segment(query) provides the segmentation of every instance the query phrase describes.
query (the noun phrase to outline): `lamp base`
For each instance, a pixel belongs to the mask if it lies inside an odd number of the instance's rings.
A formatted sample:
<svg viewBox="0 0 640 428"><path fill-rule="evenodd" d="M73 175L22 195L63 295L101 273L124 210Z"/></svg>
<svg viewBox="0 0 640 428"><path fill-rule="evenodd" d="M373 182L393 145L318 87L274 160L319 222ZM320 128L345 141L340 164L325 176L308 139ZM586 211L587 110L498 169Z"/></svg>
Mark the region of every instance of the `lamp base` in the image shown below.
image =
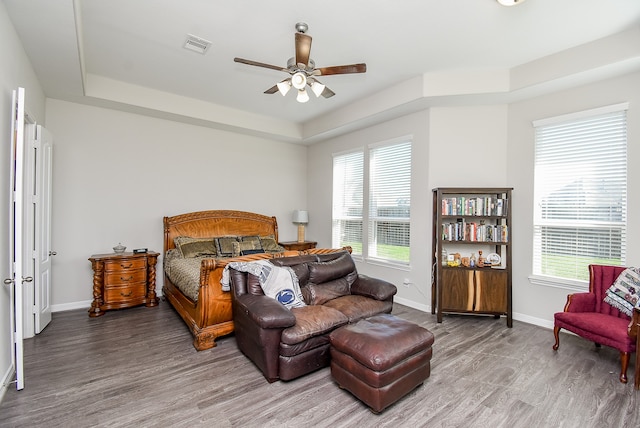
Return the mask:
<svg viewBox="0 0 640 428"><path fill-rule="evenodd" d="M303 224L299 224L298 227L298 242L301 243L305 241L305 227Z"/></svg>

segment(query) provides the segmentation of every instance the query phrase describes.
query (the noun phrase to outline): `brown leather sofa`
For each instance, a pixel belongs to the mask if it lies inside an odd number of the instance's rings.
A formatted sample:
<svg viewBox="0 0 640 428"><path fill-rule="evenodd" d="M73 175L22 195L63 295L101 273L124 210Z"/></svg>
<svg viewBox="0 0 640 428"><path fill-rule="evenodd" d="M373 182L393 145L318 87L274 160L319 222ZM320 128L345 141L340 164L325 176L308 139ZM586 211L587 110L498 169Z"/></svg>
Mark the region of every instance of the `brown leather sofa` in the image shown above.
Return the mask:
<svg viewBox="0 0 640 428"><path fill-rule="evenodd" d="M288 266L296 273L306 306L288 309L276 300L264 295L257 278L251 274L233 269L229 269L232 292L232 308L236 341L239 348L258 367L269 382L294 379L330 364L330 349L329 334L335 329L381 313L390 313L397 289L394 285L385 281L358 274L351 255L347 251L327 254L316 254L270 259L277 266Z"/></svg>

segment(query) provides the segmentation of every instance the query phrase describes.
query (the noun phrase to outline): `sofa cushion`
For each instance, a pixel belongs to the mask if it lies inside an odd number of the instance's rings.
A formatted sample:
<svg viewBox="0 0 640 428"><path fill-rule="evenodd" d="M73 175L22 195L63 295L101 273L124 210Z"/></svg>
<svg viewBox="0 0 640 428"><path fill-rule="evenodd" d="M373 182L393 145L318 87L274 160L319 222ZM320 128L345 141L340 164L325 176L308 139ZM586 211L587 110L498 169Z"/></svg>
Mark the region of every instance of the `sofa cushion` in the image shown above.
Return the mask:
<svg viewBox="0 0 640 428"><path fill-rule="evenodd" d="M354 323L361 319L368 318L377 314L386 313L390 313L393 305L391 301L387 300L383 301L376 300L368 297L357 295L349 295L336 298L325 303L323 306L330 307L339 311L349 318L349 323Z"/></svg>
<svg viewBox="0 0 640 428"><path fill-rule="evenodd" d="M349 284L346 278L341 278L320 284L316 284L309 282L306 287L302 287L302 292L305 302L310 305L322 305L331 300L339 297L346 296L350 294Z"/></svg>
<svg viewBox="0 0 640 428"><path fill-rule="evenodd" d="M333 260L324 262L315 262L309 263L309 282L320 284L340 278L347 277L349 287L357 277L357 270L352 258L349 254L345 254Z"/></svg>
<svg viewBox="0 0 640 428"><path fill-rule="evenodd" d="M307 263L303 263L289 266L291 268L298 279L298 284L299 282L300 287L304 287L308 283L309 277L309 271Z"/></svg>
<svg viewBox="0 0 640 428"><path fill-rule="evenodd" d="M281 337L281 342L289 345L293 345L299 343L312 337L328 333L339 327L348 324L348 318L340 312L332 308L319 305L317 306L306 306L298 308L292 308L291 311L294 315L296 319L296 324L283 330Z"/></svg>

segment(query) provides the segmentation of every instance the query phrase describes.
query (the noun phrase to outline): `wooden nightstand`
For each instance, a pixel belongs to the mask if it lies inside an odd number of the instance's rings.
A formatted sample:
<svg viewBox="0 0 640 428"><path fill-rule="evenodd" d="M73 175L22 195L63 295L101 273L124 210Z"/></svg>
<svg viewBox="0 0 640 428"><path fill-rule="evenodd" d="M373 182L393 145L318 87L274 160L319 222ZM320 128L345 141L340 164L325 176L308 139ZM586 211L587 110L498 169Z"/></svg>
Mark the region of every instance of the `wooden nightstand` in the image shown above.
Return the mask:
<svg viewBox="0 0 640 428"><path fill-rule="evenodd" d="M316 248L317 242L311 241L298 242L296 241L288 241L284 242L279 242L279 245L283 247L287 250L294 250L301 251Z"/></svg>
<svg viewBox="0 0 640 428"><path fill-rule="evenodd" d="M126 308L143 304L149 307L158 305L159 301L155 294L156 264L159 253L151 252L135 254L130 252L119 254L114 253L93 255L89 258L94 272L93 279L93 301L89 310L89 317L97 317L103 315L106 310Z"/></svg>

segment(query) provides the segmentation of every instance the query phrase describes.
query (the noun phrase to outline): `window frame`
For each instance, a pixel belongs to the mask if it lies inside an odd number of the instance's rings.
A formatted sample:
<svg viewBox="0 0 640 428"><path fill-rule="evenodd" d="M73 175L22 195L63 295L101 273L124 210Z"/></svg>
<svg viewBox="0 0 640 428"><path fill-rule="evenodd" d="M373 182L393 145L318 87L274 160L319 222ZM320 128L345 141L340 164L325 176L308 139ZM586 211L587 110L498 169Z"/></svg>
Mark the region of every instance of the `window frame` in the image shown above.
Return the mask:
<svg viewBox="0 0 640 428"><path fill-rule="evenodd" d="M550 218L544 219L541 208L542 198L538 193L543 184L539 183L534 172L533 195L532 254L532 272L529 277L531 284L564 288L573 290L584 291L588 289L588 280L542 274L537 268L542 261L544 253L542 246L543 239L548 239L549 235L545 235L538 229L551 227L557 230L567 230L582 231L578 236L588 239L595 238L588 233L600 230L603 225L620 231L620 264L624 265L626 261L626 249L628 222L627 212L628 208L628 123L627 119L628 103L617 104L534 121L533 125L535 134L534 141L534 153L538 156L538 131L547 127L572 124L578 125L581 121L593 119L609 114L624 113L624 150L624 169L624 187L621 191L622 199L620 221L602 222L601 218L592 219L583 223L577 222L571 218L564 220ZM585 246L576 246L572 242L571 246L576 254L584 254ZM561 164L564 165L574 159L564 156ZM534 161L534 171L540 167L537 157ZM598 263L595 255L593 261L588 263ZM577 264L577 255L573 262ZM582 194L577 192L572 195Z"/></svg>
<svg viewBox="0 0 640 428"><path fill-rule="evenodd" d="M361 242L362 248L360 253L351 253L354 258L368 263L390 267L398 268L404 270L409 270L411 263L411 223L410 202L409 203L409 216L406 222L409 225L407 239L409 243L409 260L405 262L401 260L392 259L370 255L370 251L369 247L370 235L369 231L371 222L374 220L370 216L371 174L371 155L372 151L378 149L399 144L409 143L411 152L409 164L409 196L412 192L413 170L413 135L408 135L374 143L349 150L335 153L332 154L332 246L340 246L340 240L336 238L339 235L336 230L336 211L335 200L336 196L335 192L336 188L335 165L336 159L356 153L362 153L363 169L362 185L361 226Z"/></svg>

